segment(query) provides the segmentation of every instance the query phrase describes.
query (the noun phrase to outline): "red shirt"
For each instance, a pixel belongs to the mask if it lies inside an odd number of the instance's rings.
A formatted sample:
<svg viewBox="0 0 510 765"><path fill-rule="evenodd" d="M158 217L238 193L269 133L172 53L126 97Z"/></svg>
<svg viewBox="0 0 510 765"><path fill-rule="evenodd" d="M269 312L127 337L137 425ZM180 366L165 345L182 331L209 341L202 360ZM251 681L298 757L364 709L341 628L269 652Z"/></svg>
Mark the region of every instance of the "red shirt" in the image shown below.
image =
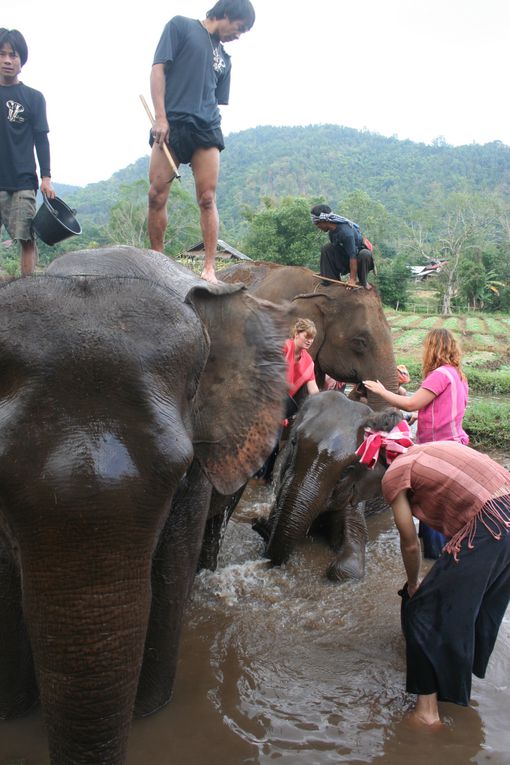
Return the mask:
<svg viewBox="0 0 510 765"><path fill-rule="evenodd" d="M283 351L287 364L287 379L289 386L289 394L292 396L307 382L315 380L314 362L309 353L304 349L301 350L301 356L299 360L295 361L295 345L293 339L288 339L285 343Z"/></svg>

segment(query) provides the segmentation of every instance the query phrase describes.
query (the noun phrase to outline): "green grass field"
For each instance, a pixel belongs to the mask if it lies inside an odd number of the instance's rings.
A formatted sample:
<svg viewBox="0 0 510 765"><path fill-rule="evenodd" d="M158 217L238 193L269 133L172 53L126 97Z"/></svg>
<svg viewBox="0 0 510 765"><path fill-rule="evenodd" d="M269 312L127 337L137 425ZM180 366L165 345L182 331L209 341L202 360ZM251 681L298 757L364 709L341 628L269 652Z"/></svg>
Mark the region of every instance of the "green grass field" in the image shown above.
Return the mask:
<svg viewBox="0 0 510 765"><path fill-rule="evenodd" d="M510 317L489 315L457 315L448 317L398 312L386 308L385 313L392 332L396 357L399 363L405 363L412 366L413 370L421 365L423 339L431 328L444 327L453 332L462 347L464 364L468 377L474 372L474 383L477 390L488 392L510 392L510 377L509 373L510 361Z"/></svg>
<svg viewBox="0 0 510 765"><path fill-rule="evenodd" d="M468 379L471 394L476 396L476 401L469 404L464 420L464 425L470 436L472 444L484 448L497 448L510 449L510 317L497 315L457 315L448 317L398 312L388 309L385 313L392 332L396 361L407 365L411 376L411 382L407 387L411 392L417 388L422 378L421 367L423 338L432 327L444 327L451 330L463 349L463 367Z"/></svg>

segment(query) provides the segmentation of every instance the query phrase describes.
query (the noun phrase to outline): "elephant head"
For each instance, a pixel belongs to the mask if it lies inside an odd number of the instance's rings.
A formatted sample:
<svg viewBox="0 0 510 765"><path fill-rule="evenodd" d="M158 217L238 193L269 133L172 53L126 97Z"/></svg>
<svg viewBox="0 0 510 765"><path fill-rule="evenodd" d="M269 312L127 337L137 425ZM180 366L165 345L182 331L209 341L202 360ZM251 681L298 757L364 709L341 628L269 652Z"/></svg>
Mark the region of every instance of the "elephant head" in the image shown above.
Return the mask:
<svg viewBox="0 0 510 765"><path fill-rule="evenodd" d="M234 493L261 464L274 445L287 383L281 350L288 321L281 309L253 298L241 287L207 284L159 253L119 247L64 255L53 262L44 276L16 280L0 288L0 619L2 640L0 663L0 718L15 715L33 705L38 686L46 721L52 765L71 763L120 765L124 762L128 731L135 703L140 714L147 714L170 700L183 608L196 568L212 488Z"/></svg>
<svg viewBox="0 0 510 765"><path fill-rule="evenodd" d="M357 504L381 494L381 480L385 470L379 465L373 471L360 464L354 452L363 438L363 426L373 414L368 406L349 400L344 394L334 391L327 391L308 398L297 415L280 458L275 490L275 500L269 519L269 538L266 553L274 564L281 564L289 558L296 544L311 530L321 527L337 555L328 569L328 577L334 580L363 577L364 572L364 558L367 535L363 509Z"/></svg>
<svg viewBox="0 0 510 765"><path fill-rule="evenodd" d="M294 298L291 305L293 315L312 319L317 327L317 334L310 352L321 371L338 380L350 383L358 383L366 379L378 379L390 390L396 391L398 387L396 365L392 344L391 332L384 315L380 300L374 289L367 291L363 289L350 290L332 284L333 289L328 288L323 292L311 293ZM367 390L368 405L373 409L380 409L387 405L377 396Z"/></svg>
<svg viewBox="0 0 510 765"><path fill-rule="evenodd" d="M390 390L396 392L398 387L397 374L390 329L385 317L376 289L348 289L342 284L329 283L325 286L310 269L262 262L239 264L219 272L221 279L230 283L243 282L253 294L274 302L291 301L291 313L294 318L300 317L312 319L317 326L317 335L309 351L316 362L316 368L319 373L325 373L338 380L357 384L364 379L379 379ZM381 398L368 392L368 404L373 409L382 409L387 405Z"/></svg>

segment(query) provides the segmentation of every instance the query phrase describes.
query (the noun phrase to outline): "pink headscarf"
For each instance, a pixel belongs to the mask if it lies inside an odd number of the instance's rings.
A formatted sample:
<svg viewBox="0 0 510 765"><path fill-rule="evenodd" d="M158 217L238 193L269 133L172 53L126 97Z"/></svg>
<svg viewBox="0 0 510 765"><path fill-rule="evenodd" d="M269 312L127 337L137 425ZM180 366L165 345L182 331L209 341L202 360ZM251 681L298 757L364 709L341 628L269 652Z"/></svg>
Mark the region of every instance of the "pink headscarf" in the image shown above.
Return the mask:
<svg viewBox="0 0 510 765"><path fill-rule="evenodd" d="M409 426L406 420L401 420L390 432L378 431L374 431L369 428L365 429L366 436L363 442L355 453L360 457L360 462L366 465L370 469L374 469L379 457L380 448L384 446L386 450L386 461L390 464L398 455L406 452L414 443L412 440Z"/></svg>

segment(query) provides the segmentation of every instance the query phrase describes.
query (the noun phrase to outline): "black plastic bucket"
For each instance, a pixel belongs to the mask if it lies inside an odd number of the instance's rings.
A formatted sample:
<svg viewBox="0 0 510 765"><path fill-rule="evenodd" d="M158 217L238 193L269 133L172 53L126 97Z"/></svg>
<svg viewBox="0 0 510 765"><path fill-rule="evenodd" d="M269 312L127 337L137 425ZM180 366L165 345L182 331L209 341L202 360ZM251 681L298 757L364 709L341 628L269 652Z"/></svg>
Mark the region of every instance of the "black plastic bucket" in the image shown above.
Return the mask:
<svg viewBox="0 0 510 765"><path fill-rule="evenodd" d="M57 197L50 200L43 194L43 202L37 211L33 221L33 227L35 232L43 242L49 245L53 245L70 237L81 234L82 230L80 225L74 216L74 211L69 208L62 200Z"/></svg>

